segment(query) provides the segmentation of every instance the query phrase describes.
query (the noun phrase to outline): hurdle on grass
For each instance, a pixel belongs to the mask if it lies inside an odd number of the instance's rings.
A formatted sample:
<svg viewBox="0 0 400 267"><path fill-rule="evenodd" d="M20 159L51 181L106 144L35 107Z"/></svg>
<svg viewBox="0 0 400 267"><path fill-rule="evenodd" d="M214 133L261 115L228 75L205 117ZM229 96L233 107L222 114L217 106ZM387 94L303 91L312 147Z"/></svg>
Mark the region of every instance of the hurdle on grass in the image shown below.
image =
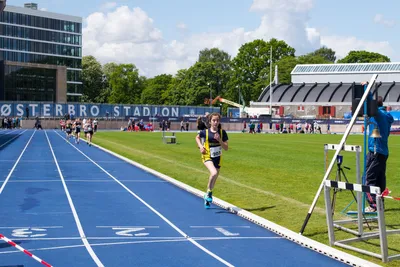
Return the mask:
<svg viewBox="0 0 400 267"><path fill-rule="evenodd" d="M355 152L356 154L356 184L362 184L361 170L360 165L360 155L362 151L362 147L358 145L345 145L341 147L336 144L326 144L324 145L325 167L325 171L327 168L327 162L328 154L329 150L335 150L340 149L340 151ZM343 228L338 226L337 227L345 231L358 235L362 235L363 231L363 209L362 200L363 196L362 192L357 192L356 196L357 208L357 219L350 220L336 221L336 226L343 223L347 223L351 221L353 222L357 221L358 227L358 232L347 228ZM336 180L340 174L341 173L337 173Z"/></svg>
<svg viewBox="0 0 400 267"><path fill-rule="evenodd" d="M16 243L4 236L5 235L0 234L0 239L4 241L10 245L16 248L27 255L31 257L40 263L48 267L52 267L53 266L43 260L34 255L30 252L26 250L20 246L16 244Z"/></svg>
<svg viewBox="0 0 400 267"><path fill-rule="evenodd" d="M327 224L328 228L329 242L331 246L335 245L343 248L348 249L371 256L381 259L384 263L396 259L400 259L400 254L389 256L388 253L388 247L387 234L393 234L400 233L400 230L386 230L384 211L382 197L396 199L396 198L381 194L379 187L371 186L367 186L359 184L352 184L338 181L326 180L324 186L326 213ZM333 218L332 204L330 196L330 192L331 188L337 188L364 193L369 193L376 194L377 218L374 219L378 221L378 231L361 233L353 232L357 237L341 240L335 240L335 227L344 230L344 227L337 227ZM381 252L380 254L369 251L349 245L349 243L360 241L362 241L380 238L380 248Z"/></svg>
<svg viewBox="0 0 400 267"><path fill-rule="evenodd" d="M299 234L303 234L306 227L314 209L316 205L320 194L321 194L324 184L328 177L336 161L336 159L340 152L349 134L351 129L355 122L359 112L361 108L366 100L369 93L372 87L375 83L378 76L376 73L371 78L367 88L366 88L362 97L353 115L347 128L346 129L344 134L336 150L335 154L330 163L325 173L317 192L312 203L304 221Z"/></svg>

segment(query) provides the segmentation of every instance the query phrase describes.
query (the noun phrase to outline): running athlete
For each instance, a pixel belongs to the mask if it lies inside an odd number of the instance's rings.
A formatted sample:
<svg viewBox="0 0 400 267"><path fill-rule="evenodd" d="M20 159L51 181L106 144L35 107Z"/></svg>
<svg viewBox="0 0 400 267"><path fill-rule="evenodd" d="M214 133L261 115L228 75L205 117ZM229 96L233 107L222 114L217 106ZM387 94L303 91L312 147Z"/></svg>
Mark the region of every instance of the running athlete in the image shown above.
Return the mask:
<svg viewBox="0 0 400 267"><path fill-rule="evenodd" d="M90 120L89 118L86 122L86 127L87 143L90 147L91 145L93 133L93 126L91 118Z"/></svg>
<svg viewBox="0 0 400 267"><path fill-rule="evenodd" d="M81 126L82 125L80 120L78 117L75 121L75 132L74 130L75 136L75 143L79 144L80 140L80 136Z"/></svg>
<svg viewBox="0 0 400 267"><path fill-rule="evenodd" d="M72 131L72 125L73 127L71 120L67 120L65 127L66 129L66 135L67 141L70 141L70 139Z"/></svg>
<svg viewBox="0 0 400 267"><path fill-rule="evenodd" d="M225 130L219 128L221 115L218 113L213 113L208 116L210 127L211 128L202 130L199 133L196 137L196 142L202 156L202 160L207 169L209 170L210 174L208 183L207 192L204 197L204 202L205 208L210 208L210 204L212 203L212 191L214 187L219 174L220 169L221 165L222 149L228 150L228 136Z"/></svg>

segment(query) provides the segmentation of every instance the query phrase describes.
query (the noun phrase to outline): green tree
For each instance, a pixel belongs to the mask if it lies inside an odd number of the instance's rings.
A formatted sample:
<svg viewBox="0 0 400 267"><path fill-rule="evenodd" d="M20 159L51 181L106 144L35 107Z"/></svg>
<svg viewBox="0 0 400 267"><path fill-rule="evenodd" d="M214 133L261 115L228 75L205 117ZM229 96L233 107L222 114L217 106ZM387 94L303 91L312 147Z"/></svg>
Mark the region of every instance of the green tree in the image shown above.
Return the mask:
<svg viewBox="0 0 400 267"><path fill-rule="evenodd" d="M262 91L261 83L269 84L269 80L274 78L269 74L269 70L270 62L278 62L281 58L289 56L294 56L296 50L281 40L273 39L267 42L263 40L256 40L242 45L236 57L232 60L233 64L235 84L240 87L243 96L246 102L257 99ZM236 91L236 85L235 88L230 88L231 93ZM270 56L270 51L272 47L272 59ZM264 76L267 74L268 77Z"/></svg>
<svg viewBox="0 0 400 267"><path fill-rule="evenodd" d="M109 80L109 84L111 87L111 93L109 99L109 103L134 104L140 104L141 95L145 82L145 78L139 76L139 72L135 65L131 64L119 64L111 74Z"/></svg>
<svg viewBox="0 0 400 267"><path fill-rule="evenodd" d="M115 63L106 63L106 64L102 66L103 76L102 75L103 86L101 91L97 97L96 95L95 102L98 103L108 103L111 93L112 89L109 82L112 72L115 71L118 65Z"/></svg>
<svg viewBox="0 0 400 267"><path fill-rule="evenodd" d="M165 105L184 105L185 99L184 101L186 88L180 84L185 81L188 70L186 69L182 69L177 72L177 73L173 79L172 79L170 84L167 89L163 92L162 97L163 100Z"/></svg>
<svg viewBox="0 0 400 267"><path fill-rule="evenodd" d="M153 78L149 79L146 81L146 85L141 95L141 103L146 104L152 104L156 105L156 104L160 105L165 104L166 100L162 98L165 97L164 92L167 91L171 83L173 78L172 75L163 74L161 75L156 76Z"/></svg>
<svg viewBox="0 0 400 267"><path fill-rule="evenodd" d="M365 51L350 51L348 55L342 59L337 61L339 62L337 63L365 63L384 62L390 62L390 58L384 55L378 53Z"/></svg>
<svg viewBox="0 0 400 267"><path fill-rule="evenodd" d="M85 102L96 102L96 98L101 92L103 88L103 73L101 64L97 61L95 57L91 56L84 56L82 59L82 71L83 93L83 98Z"/></svg>
<svg viewBox="0 0 400 267"><path fill-rule="evenodd" d="M231 56L226 52L217 48L207 49L208 48L201 50L199 53L199 57L198 62L203 62L201 63L210 62L215 63L215 67L220 69L224 71L228 71L231 67Z"/></svg>
<svg viewBox="0 0 400 267"><path fill-rule="evenodd" d="M322 46L322 47L318 49L313 52L312 52L307 55L314 56L319 56L323 58L328 62L333 63L336 61L336 52L330 48L326 47L327 46ZM320 63L315 63L318 64Z"/></svg>

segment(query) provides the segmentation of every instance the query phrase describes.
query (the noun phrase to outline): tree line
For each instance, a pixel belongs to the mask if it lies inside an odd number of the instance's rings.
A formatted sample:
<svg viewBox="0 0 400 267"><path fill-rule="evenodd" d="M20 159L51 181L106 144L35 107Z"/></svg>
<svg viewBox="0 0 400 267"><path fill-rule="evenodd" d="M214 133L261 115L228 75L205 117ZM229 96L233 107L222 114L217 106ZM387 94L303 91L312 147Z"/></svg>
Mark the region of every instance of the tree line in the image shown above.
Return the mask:
<svg viewBox="0 0 400 267"><path fill-rule="evenodd" d="M217 48L206 48L200 51L198 59L190 68L179 70L175 75L163 74L148 78L140 75L137 67L133 64L123 64L109 63L101 65L94 56L84 56L82 60L82 70L83 92L82 102L107 103L165 105L206 105L211 92L212 98L219 96L239 103L240 95L247 106L250 101L256 101L264 88L270 83L270 79L274 79L274 73L270 74L270 63L272 59L273 66L278 65L279 83L291 83L290 73L297 64L361 63L384 62L391 62L387 56L372 52L364 51L350 51L346 57L336 61L336 52L328 47L322 47L310 53L299 56L295 56L295 49L282 40L273 39L268 41L256 40L246 43L241 46L237 55L233 58L226 52ZM269 52L272 47L272 58ZM225 104L222 109L227 110Z"/></svg>

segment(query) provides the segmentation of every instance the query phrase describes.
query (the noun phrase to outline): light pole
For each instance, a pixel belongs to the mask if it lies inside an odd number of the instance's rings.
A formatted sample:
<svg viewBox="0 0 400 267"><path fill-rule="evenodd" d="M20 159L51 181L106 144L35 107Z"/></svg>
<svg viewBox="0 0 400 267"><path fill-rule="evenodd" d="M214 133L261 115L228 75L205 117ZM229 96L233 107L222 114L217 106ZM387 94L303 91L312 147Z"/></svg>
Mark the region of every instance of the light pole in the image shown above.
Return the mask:
<svg viewBox="0 0 400 267"><path fill-rule="evenodd" d="M238 102L240 105L240 86L238 85L236 85L236 87L238 90Z"/></svg>
<svg viewBox="0 0 400 267"><path fill-rule="evenodd" d="M210 91L209 106L211 110L212 102L212 92L210 84L210 82L207 83L207 84L210 90Z"/></svg>

